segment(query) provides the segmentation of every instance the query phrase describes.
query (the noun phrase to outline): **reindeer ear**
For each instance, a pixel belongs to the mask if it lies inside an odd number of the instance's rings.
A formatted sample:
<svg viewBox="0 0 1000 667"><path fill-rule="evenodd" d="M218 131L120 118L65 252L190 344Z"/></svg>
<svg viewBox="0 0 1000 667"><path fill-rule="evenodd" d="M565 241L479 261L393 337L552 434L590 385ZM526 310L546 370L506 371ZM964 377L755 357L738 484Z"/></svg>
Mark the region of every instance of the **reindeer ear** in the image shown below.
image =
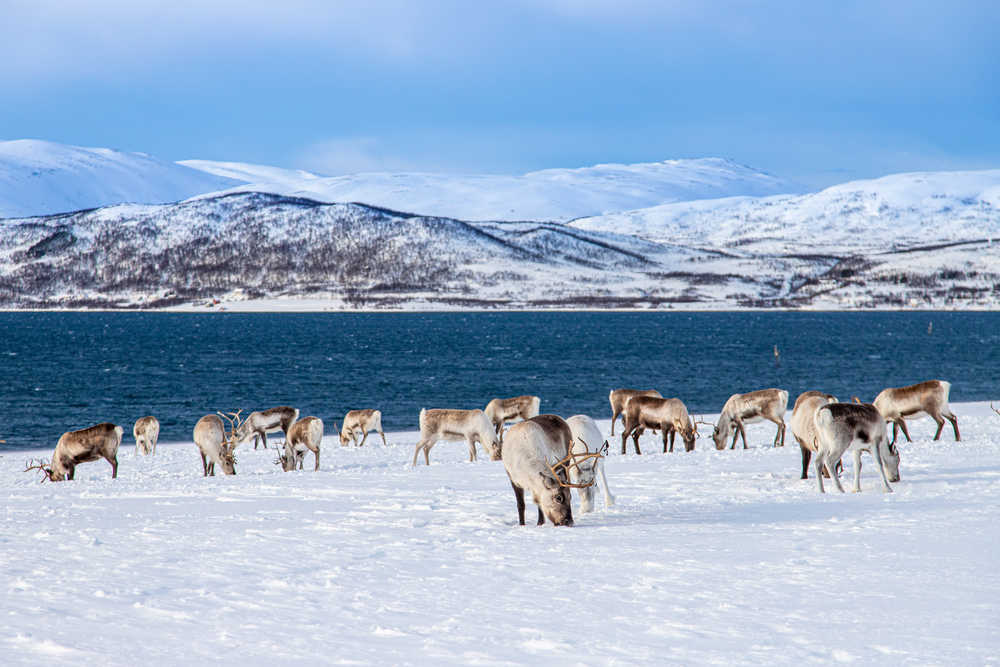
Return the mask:
<svg viewBox="0 0 1000 667"><path fill-rule="evenodd" d="M558 481L543 472L540 471L539 474L542 479L544 487L548 489L553 489L558 487L559 485Z"/></svg>

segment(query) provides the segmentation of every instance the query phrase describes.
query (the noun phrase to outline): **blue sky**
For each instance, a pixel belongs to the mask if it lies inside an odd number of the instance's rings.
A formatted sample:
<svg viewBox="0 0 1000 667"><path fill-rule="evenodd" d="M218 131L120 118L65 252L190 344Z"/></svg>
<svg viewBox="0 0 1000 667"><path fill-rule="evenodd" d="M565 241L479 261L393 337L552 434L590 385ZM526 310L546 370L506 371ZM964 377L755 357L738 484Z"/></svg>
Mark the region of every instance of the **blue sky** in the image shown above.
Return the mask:
<svg viewBox="0 0 1000 667"><path fill-rule="evenodd" d="M491 2L307 0L253 1L0 0L0 139L37 138L82 145L143 151L168 159L200 158L264 163L336 174L375 169L517 173L542 168L708 156L728 157L813 186L901 171L1000 167L1000 1L743 2L550 0Z"/></svg>

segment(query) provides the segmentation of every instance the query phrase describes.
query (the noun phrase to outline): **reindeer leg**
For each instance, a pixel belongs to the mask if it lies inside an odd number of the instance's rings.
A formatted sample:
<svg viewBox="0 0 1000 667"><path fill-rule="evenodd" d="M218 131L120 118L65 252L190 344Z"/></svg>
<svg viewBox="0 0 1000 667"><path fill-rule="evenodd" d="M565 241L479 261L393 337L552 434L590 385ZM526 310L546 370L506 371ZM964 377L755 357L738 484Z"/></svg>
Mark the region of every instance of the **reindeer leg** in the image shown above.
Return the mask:
<svg viewBox="0 0 1000 667"><path fill-rule="evenodd" d="M623 425L623 430L621 434L621 442L622 440L621 449L621 454L624 455L626 454L627 440L629 433Z"/></svg>
<svg viewBox="0 0 1000 667"><path fill-rule="evenodd" d="M315 464L314 471L318 471L320 466L320 451L318 446L317 448L314 452L315 458Z"/></svg>
<svg viewBox="0 0 1000 667"><path fill-rule="evenodd" d="M69 469L68 480L73 480L75 476L75 466L71 466Z"/></svg>
<svg viewBox="0 0 1000 667"><path fill-rule="evenodd" d="M543 525L545 522L545 518L543 513L540 507L538 507L537 510L538 517L536 525Z"/></svg>
<svg viewBox="0 0 1000 667"><path fill-rule="evenodd" d="M880 474L883 485L883 493L891 493L894 491L889 484L885 471L880 447L881 442L877 441L873 443L871 451L875 459L876 465ZM858 463L858 469L856 473L857 479L856 486L858 491L860 491L860 463ZM857 456L860 460L860 451Z"/></svg>
<svg viewBox="0 0 1000 667"><path fill-rule="evenodd" d="M417 458L424 444L424 440L420 440L416 445L413 460L411 467L415 467L417 463Z"/></svg>
<svg viewBox="0 0 1000 667"><path fill-rule="evenodd" d="M744 450L748 449L746 436L744 427L741 420L737 422L737 424L739 429L739 433L742 439L743 445Z"/></svg>
<svg viewBox="0 0 1000 667"><path fill-rule="evenodd" d="M467 440L469 448L469 454L470 456L469 461L471 462L475 461L477 457L476 446L476 442L474 438L470 438Z"/></svg>
<svg viewBox="0 0 1000 667"><path fill-rule="evenodd" d="M900 417L900 427L902 431L908 442L913 442L910 436L904 419Z"/></svg>
<svg viewBox="0 0 1000 667"><path fill-rule="evenodd" d="M363 446L368 436L368 432L364 429L362 429L363 437L359 445L357 446Z"/></svg>
<svg viewBox="0 0 1000 667"><path fill-rule="evenodd" d="M676 431L672 426L669 429L669 452L672 453L674 447ZM664 432L666 436L666 429Z"/></svg>
<svg viewBox="0 0 1000 667"><path fill-rule="evenodd" d="M509 479L515 496L518 514L519 525L524 526L525 524L525 509L524 490L515 484L508 474Z"/></svg>
<svg viewBox="0 0 1000 667"><path fill-rule="evenodd" d="M665 428L662 432L663 449L663 453L668 453L668 433ZM673 443L671 437L670 447L670 451L672 451L672 447Z"/></svg>
<svg viewBox="0 0 1000 667"><path fill-rule="evenodd" d="M602 488L604 495L605 504L606 508L613 506L615 501L614 497L610 491L606 477L603 460L599 460L597 465L601 478L602 484Z"/></svg>
<svg viewBox="0 0 1000 667"><path fill-rule="evenodd" d="M108 460L112 467L112 479L116 479L117 475L118 466L117 455Z"/></svg>
<svg viewBox="0 0 1000 667"><path fill-rule="evenodd" d="M641 455L639 444L639 438L643 431L645 430L641 427L636 429L633 433L633 442L636 455Z"/></svg>
<svg viewBox="0 0 1000 667"><path fill-rule="evenodd" d="M956 416L952 414L953 415L945 415L946 417L951 423L953 427L956 442L960 440L959 430Z"/></svg>
<svg viewBox="0 0 1000 667"><path fill-rule="evenodd" d="M611 425L611 431L610 435L613 436L614 434L615 425L616 421L618 418L620 413L616 412L613 412L613 415ZM622 453L624 454L624 447ZM623 423L623 427L624 429L624 425Z"/></svg>
<svg viewBox="0 0 1000 667"><path fill-rule="evenodd" d="M424 446L424 450L423 448L425 459L425 464L429 466L429 451L430 449L433 445L433 443L429 443L425 445Z"/></svg>
<svg viewBox="0 0 1000 667"><path fill-rule="evenodd" d="M809 449L800 445L801 453L802 466L802 470L800 479L808 479L808 468L810 461L812 453Z"/></svg>
<svg viewBox="0 0 1000 667"><path fill-rule="evenodd" d="M208 475L208 467L207 460L205 455L202 451L201 453L201 457L203 465L203 476L207 477Z"/></svg>
<svg viewBox="0 0 1000 667"><path fill-rule="evenodd" d="M822 452L818 452L813 462L815 476L817 480L818 488L820 493L825 493L823 482L823 473L822 475L824 457Z"/></svg>
<svg viewBox="0 0 1000 667"><path fill-rule="evenodd" d="M383 431L379 430L378 433L380 434L383 444L384 448L387 444L384 433Z"/></svg>
<svg viewBox="0 0 1000 667"><path fill-rule="evenodd" d="M944 419L939 416L934 417L934 419L937 424L937 429L935 435L933 439L935 441L939 440L942 431L945 423Z"/></svg>
<svg viewBox="0 0 1000 667"><path fill-rule="evenodd" d="M846 493L837 474L832 474L831 477L835 484L837 488L841 493ZM828 454L825 458L826 468L832 472L835 467L830 465L829 462L830 458Z"/></svg>

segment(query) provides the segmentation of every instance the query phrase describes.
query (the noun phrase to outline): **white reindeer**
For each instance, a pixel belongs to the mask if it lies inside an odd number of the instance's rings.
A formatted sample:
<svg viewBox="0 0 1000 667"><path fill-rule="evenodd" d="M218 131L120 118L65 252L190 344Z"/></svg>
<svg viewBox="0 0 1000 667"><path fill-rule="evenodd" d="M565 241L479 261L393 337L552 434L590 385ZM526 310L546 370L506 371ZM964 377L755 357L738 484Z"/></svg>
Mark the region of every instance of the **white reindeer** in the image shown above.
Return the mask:
<svg viewBox="0 0 1000 667"><path fill-rule="evenodd" d="M147 416L139 419L134 423L133 433L136 443L136 452L146 455L155 454L155 450L158 438L160 427L159 421L153 416Z"/></svg>
<svg viewBox="0 0 1000 667"><path fill-rule="evenodd" d="M938 426L933 440L939 440L946 418L951 422L956 442L960 440L957 418L951 411L948 403L951 383L941 380L931 380L904 387L884 389L875 399L873 403L886 421L893 423L893 434L892 441L894 445L900 428L907 440L911 441L904 418L918 416L925 413L931 416Z"/></svg>
<svg viewBox="0 0 1000 667"><path fill-rule="evenodd" d="M74 480L76 464L93 461L103 458L112 465L112 479L116 478L118 465L117 454L123 435L123 428L114 424L105 422L81 430L66 432L59 438L50 463L42 461L37 464L26 467L25 472L37 469L45 473L47 479L53 481Z"/></svg>
<svg viewBox="0 0 1000 667"><path fill-rule="evenodd" d="M569 481L582 486L579 490L582 514L593 511L595 494L594 489L597 473L600 474L605 506L610 507L614 505L615 499L610 491L605 472L604 457L596 457L573 462L568 468ZM609 445L604 439L596 423L591 417L584 415L574 415L566 420L573 436L572 453L580 457L588 454L606 451Z"/></svg>
<svg viewBox="0 0 1000 667"><path fill-rule="evenodd" d="M630 399L635 396L649 396L663 398L659 391L653 389L647 390L639 390L622 388L611 390L609 394L609 401L611 405L612 411L611 431L610 436L614 435L615 424L619 416L623 414ZM626 418L622 417L623 424Z"/></svg>
<svg viewBox="0 0 1000 667"><path fill-rule="evenodd" d="M297 467L301 470L303 465L305 451L312 451L315 458L315 465L314 470L319 470L320 464L320 446L323 435L324 425L321 419L313 416L309 416L294 422L289 429L284 445L284 452L280 453L275 463L282 465L283 471L292 471Z"/></svg>
<svg viewBox="0 0 1000 667"><path fill-rule="evenodd" d="M772 446L784 446L785 427L784 418L788 400L788 391L773 388L732 395L724 404L718 421L713 432L713 439L717 450L724 450L726 441L731 434L733 438L730 450L735 447L737 436L742 436L743 448L747 450L747 445L744 424L767 419L779 426Z"/></svg>
<svg viewBox="0 0 1000 667"><path fill-rule="evenodd" d="M344 418L339 438L341 446L346 446L351 439L356 446L363 446L370 431L376 432L381 436L384 447L387 444L381 423L381 411L376 409L350 410ZM363 436L360 443L357 441L356 430L361 430Z"/></svg>
<svg viewBox="0 0 1000 667"><path fill-rule="evenodd" d="M235 475L235 447L242 441L239 437L240 427L239 412L226 416L221 413L206 415L199 419L194 428L193 437L195 443L199 450L203 465L203 476L215 476L215 467L217 463L225 475ZM222 417L230 421L230 430L227 434Z"/></svg>
<svg viewBox="0 0 1000 667"><path fill-rule="evenodd" d="M538 509L537 525L544 524L546 517L556 526L573 526L570 489L573 485L569 480L565 467L555 467L558 463L566 461L572 439L572 432L566 421L554 415L541 415L518 423L511 427L505 435L502 447L502 460L513 489L517 506L519 525L525 525L525 510L524 491L529 491Z"/></svg>
<svg viewBox="0 0 1000 667"><path fill-rule="evenodd" d="M676 398L659 398L651 396L635 396L630 399L626 405L624 429L621 436L622 440L621 453L625 454L627 437L632 434L635 453L641 454L638 442L640 435L648 428L662 431L664 453L668 453L668 436L669 438L669 451L672 452L676 433L680 433L684 442L686 452L694 450L697 427L691 419L687 409L683 402Z"/></svg>
<svg viewBox="0 0 1000 667"><path fill-rule="evenodd" d="M468 410L446 409L422 409L419 416L420 438L416 445L412 466L415 466L419 452L423 450L426 464L429 465L429 451L439 440L452 441L466 441L468 445L470 462L476 460L476 441L480 443L493 460L499 460L499 451L500 441L492 423L483 411L479 409Z"/></svg>
<svg viewBox="0 0 1000 667"><path fill-rule="evenodd" d="M517 418L526 420L539 414L540 398L536 396L522 395L511 398L493 398L486 406L484 412L494 425L497 433L501 432L505 423L510 420Z"/></svg>
<svg viewBox="0 0 1000 667"><path fill-rule="evenodd" d="M879 411L871 404L831 403L820 407L815 413L814 418L817 437L814 465L819 491L824 492L822 469L826 466L839 491L845 492L836 472L836 466L846 451L853 451L855 469L854 492L860 492L861 456L862 451L869 451L875 459L882 480L884 493L893 492L888 481L899 482L899 452L888 440L886 423Z"/></svg>

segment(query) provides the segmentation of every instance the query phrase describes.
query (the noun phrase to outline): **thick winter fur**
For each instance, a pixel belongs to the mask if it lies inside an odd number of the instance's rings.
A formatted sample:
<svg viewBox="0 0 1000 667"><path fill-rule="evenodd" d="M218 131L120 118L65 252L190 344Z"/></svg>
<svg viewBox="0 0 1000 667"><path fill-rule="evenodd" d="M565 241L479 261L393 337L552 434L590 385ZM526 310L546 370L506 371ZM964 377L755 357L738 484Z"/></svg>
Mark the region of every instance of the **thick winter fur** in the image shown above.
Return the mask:
<svg viewBox="0 0 1000 667"><path fill-rule="evenodd" d="M502 448L502 459L514 492L520 525L525 525L525 512L524 491L528 491L538 508L537 524L542 525L547 517L555 526L573 526L570 490L559 483L570 481L558 475L565 475L565 471L561 469L554 476L551 466L567 456L573 435L569 425L556 415L540 415L514 425L506 433Z"/></svg>
<svg viewBox="0 0 1000 667"><path fill-rule="evenodd" d="M609 394L609 401L612 409L611 436L613 436L616 421L620 415L623 415L628 402L633 396L648 396L660 398L662 397L659 391L653 389L645 390L627 389L613 389Z"/></svg>
<svg viewBox="0 0 1000 667"><path fill-rule="evenodd" d="M320 445L322 440L324 427L322 420L314 416L309 416L294 422L289 429L284 445L284 452L279 455L278 462L284 471L290 471L295 469L297 464L298 469L302 470L305 451L310 451L314 454L315 462L314 470L318 470L320 466Z"/></svg>
<svg viewBox="0 0 1000 667"><path fill-rule="evenodd" d="M235 474L235 462L234 451L237 443L227 443L225 429L222 419L217 415L211 414L203 417L196 423L193 433L193 439L199 450L203 465L203 476L214 475L216 463L220 466L224 474L231 475Z"/></svg>
<svg viewBox="0 0 1000 667"><path fill-rule="evenodd" d="M820 493L824 491L822 469L826 465L839 491L844 491L834 468L846 451L852 451L854 456L855 472L854 492L860 492L861 456L862 451L869 451L875 459L882 480L884 492L893 492L888 481L899 482L899 453L888 441L886 422L873 404L831 403L817 409L813 417L817 434L817 446L814 467Z"/></svg>
<svg viewBox="0 0 1000 667"><path fill-rule="evenodd" d="M345 446L352 440L356 446L363 446L370 431L377 432L381 437L383 445L387 445L381 422L382 413L376 409L350 410L345 416L339 438L341 446ZM359 429L362 433L362 440L358 442L356 433Z"/></svg>
<svg viewBox="0 0 1000 667"><path fill-rule="evenodd" d="M468 445L470 462L476 460L476 441L480 443L493 460L500 460L500 441L492 423L483 410L477 409L469 410L447 409L422 409L419 416L420 438L416 446L412 465L416 465L417 457L422 449L425 459L425 464L429 465L429 451L439 440L452 441L465 441Z"/></svg>
<svg viewBox="0 0 1000 667"><path fill-rule="evenodd" d="M123 436L123 428L114 424L105 422L88 428L64 433L57 442L49 468L42 468L51 481L74 480L76 464L97 460L103 458L112 465L112 478L117 478L117 452Z"/></svg>
<svg viewBox="0 0 1000 667"><path fill-rule="evenodd" d="M770 388L742 394L734 394L724 404L718 421L713 432L713 440L717 450L724 450L726 440L732 435L731 449L735 447L738 436L742 437L743 449L747 448L744 424L762 420L767 420L776 424L778 429L772 446L784 446L785 426L784 415L787 408L788 392L780 389Z"/></svg>
<svg viewBox="0 0 1000 667"><path fill-rule="evenodd" d="M638 442L640 435L648 428L662 431L664 453L668 452L668 437L669 439L669 451L672 452L676 433L680 432L685 446L685 451L692 451L695 446L696 428L683 402L676 398L660 398L649 396L634 396L627 402L625 413L625 425L621 437L621 453L625 454L627 437L632 434L635 453L641 454Z"/></svg>
<svg viewBox="0 0 1000 667"><path fill-rule="evenodd" d="M951 411L948 403L951 384L947 381L931 380L900 388L888 388L879 393L873 403L886 421L893 423L892 443L895 444L900 428L907 440L911 441L904 418L927 414L931 416L938 425L934 440L939 440L946 418L952 424L956 442L960 440L957 418Z"/></svg>
<svg viewBox="0 0 1000 667"><path fill-rule="evenodd" d="M797 397L790 420L793 437L800 446L802 463L801 479L808 479L808 469L811 457L815 450L817 437L814 419L815 412L824 405L838 402L835 396L818 391L813 390L804 392Z"/></svg>
<svg viewBox="0 0 1000 667"><path fill-rule="evenodd" d="M262 441L265 449L267 448L267 433L282 431L287 439L288 429L299 417L299 409L288 406L279 406L265 410L252 412L243 423L237 433L237 442L243 442L253 436L255 450L258 446L258 443Z"/></svg>
<svg viewBox="0 0 1000 667"><path fill-rule="evenodd" d="M160 429L160 425L157 419L153 416L148 416L140 418L136 421L133 429L133 434L135 439L137 452L145 455L154 454Z"/></svg>
<svg viewBox="0 0 1000 667"><path fill-rule="evenodd" d="M606 507L613 507L615 499L609 488L605 472L604 457L585 461L569 467L569 481L575 484L593 484L584 488L578 489L581 502L581 513L590 513L594 508L595 489L594 483L599 472ZM573 436L572 451L576 454L583 454L597 452L607 446L608 442L604 440L596 423L591 417L584 415L574 415L566 420Z"/></svg>
<svg viewBox="0 0 1000 667"><path fill-rule="evenodd" d="M493 424L497 433L501 432L505 423L510 420L519 418L523 420L539 415L540 397L528 395L522 395L511 398L494 398L488 403L484 411Z"/></svg>

